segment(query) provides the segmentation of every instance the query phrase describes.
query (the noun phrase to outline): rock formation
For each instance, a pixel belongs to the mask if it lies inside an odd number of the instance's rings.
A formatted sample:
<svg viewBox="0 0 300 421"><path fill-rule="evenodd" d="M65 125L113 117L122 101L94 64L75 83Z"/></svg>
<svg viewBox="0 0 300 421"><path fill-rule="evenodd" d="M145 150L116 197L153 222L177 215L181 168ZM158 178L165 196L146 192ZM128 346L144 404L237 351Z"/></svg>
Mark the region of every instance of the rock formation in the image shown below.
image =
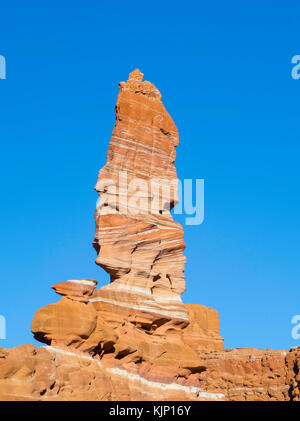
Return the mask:
<svg viewBox="0 0 300 421"><path fill-rule="evenodd" d="M7 350L0 348L0 401L7 400L11 401L28 400L32 401L79 400L151 400L155 401L166 400L201 400L266 401L270 400L277 401L300 400L300 393L299 389L300 347L286 351L243 349L209 352L202 352L200 356L204 369L199 376L198 387L187 385L187 371L182 370L176 374L176 382L168 383L150 380L149 375L149 365L142 368L138 363L135 372L120 366L117 359L110 365L86 354L49 346L36 348L31 343Z"/></svg>
<svg viewBox="0 0 300 421"><path fill-rule="evenodd" d="M97 322L97 313L92 303L88 301L97 283L95 280L90 280L82 279L80 280L74 280L56 284L51 288L64 297L58 302L44 307L37 311L34 317L31 328L35 338L43 343L50 344L57 346L81 346L89 336L94 332Z"/></svg>
<svg viewBox="0 0 300 421"><path fill-rule="evenodd" d="M219 318L218 313L216 310L197 304L186 304L185 306L188 311L189 324L183 331L183 336L184 342L190 346L193 349L197 351L211 351L224 350L223 338L220 337L219 330Z"/></svg>
<svg viewBox="0 0 300 421"><path fill-rule="evenodd" d="M109 147L105 166L100 170L96 189L100 197L95 214L96 230L93 244L97 254L96 263L110 274L110 283L97 289L97 281L90 279L72 280L55 284L52 288L62 297L60 301L37 310L32 323L34 337L46 345L38 348L28 344L8 350L0 348L0 400L299 400L299 378L300 349L281 351L247 349L225 350L219 331L218 311L196 304L182 304L181 295L185 289L184 269L185 265L183 231L181 226L172 220L171 211L178 201L175 162L178 134L176 126L162 103L160 92L150 82L144 81L142 73L136 70L129 75L128 81L119 83L120 90L115 109L116 121Z"/></svg>
<svg viewBox="0 0 300 421"><path fill-rule="evenodd" d="M177 195L177 176L174 164L176 155L175 148L178 144L178 134L176 126L163 105L159 91L149 81L142 82L143 74L137 70L130 74L127 82L119 85L120 91L116 105L116 121L109 146L106 165L100 171L96 189L102 197L95 214L96 230L94 245L98 255L96 262L110 274L112 283L95 292L92 302L105 319L115 316L114 326L122 324L124 320L157 335L164 331L180 329L188 324L187 312L179 296L185 291L184 269L185 265L183 231L181 226L172 220L170 211L178 200Z"/></svg>

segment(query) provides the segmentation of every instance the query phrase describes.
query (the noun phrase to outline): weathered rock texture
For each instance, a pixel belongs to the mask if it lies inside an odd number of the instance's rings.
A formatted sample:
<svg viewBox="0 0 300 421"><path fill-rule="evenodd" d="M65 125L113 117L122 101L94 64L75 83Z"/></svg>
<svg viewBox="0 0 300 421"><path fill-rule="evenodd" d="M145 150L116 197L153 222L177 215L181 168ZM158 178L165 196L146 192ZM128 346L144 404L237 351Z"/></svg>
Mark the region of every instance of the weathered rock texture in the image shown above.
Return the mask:
<svg viewBox="0 0 300 421"><path fill-rule="evenodd" d="M167 330L180 329L188 324L187 312L179 296L185 291L184 269L185 265L183 231L181 226L172 220L170 212L177 200L177 176L174 164L176 154L175 148L178 144L178 133L175 125L162 103L160 92L149 81L142 82L143 74L136 70L129 75L129 80L119 84L120 91L116 105L116 121L108 151L106 164L100 171L96 189L101 196L101 201L96 211L96 231L94 245L98 254L96 262L111 275L111 284L96 291L92 300L103 317L116 327L124 322L133 323L138 327L158 335Z"/></svg>
<svg viewBox="0 0 300 421"><path fill-rule="evenodd" d="M219 330L219 318L218 313L216 310L197 304L186 304L185 307L187 308L189 315L189 325L184 329L183 334L184 342L190 346L193 349L197 351L207 350L211 351L220 350L224 350L223 338L220 337Z"/></svg>
<svg viewBox="0 0 300 421"><path fill-rule="evenodd" d="M178 373L174 382L166 383L151 380L149 364L143 368L124 366L117 360L106 363L85 353L77 353L59 348L45 347L35 348L30 343L8 350L0 348L0 400L136 400L215 400L262 401L273 400L277 401L300 400L300 378L299 374L300 362L300 347L287 351L280 351L248 349L209 352L201 354L201 360L206 369L199 375L198 388L187 384L187 374L182 371Z"/></svg>
<svg viewBox="0 0 300 421"><path fill-rule="evenodd" d="M47 345L39 348L27 344L10 350L0 349L0 400L299 400L299 372L300 350L282 351L243 349L225 351L219 332L218 311L196 304L182 304L181 295L185 288L184 268L185 264L183 232L182 227L172 219L170 211L177 202L177 178L175 166L175 148L178 144L178 133L175 125L162 103L160 93L151 83L144 81L141 73L137 69L129 75L129 81L121 83L116 108L116 121L108 151L106 165L101 169L96 187L101 199L95 212L96 228L94 246L97 252L96 262L111 275L110 284L95 290L98 281L87 279L73 280L56 284L52 288L62 297L59 301L38 310L32 322L34 338Z"/></svg>
<svg viewBox="0 0 300 421"><path fill-rule="evenodd" d="M52 287L57 293L64 297L58 302L44 307L37 311L32 322L31 329L36 339L47 344L51 344L57 346L73 346L78 347L83 344L88 337L94 332L97 324L97 313L92 303L88 302L88 298L92 293L98 281L90 280L83 279L69 281L57 284Z"/></svg>

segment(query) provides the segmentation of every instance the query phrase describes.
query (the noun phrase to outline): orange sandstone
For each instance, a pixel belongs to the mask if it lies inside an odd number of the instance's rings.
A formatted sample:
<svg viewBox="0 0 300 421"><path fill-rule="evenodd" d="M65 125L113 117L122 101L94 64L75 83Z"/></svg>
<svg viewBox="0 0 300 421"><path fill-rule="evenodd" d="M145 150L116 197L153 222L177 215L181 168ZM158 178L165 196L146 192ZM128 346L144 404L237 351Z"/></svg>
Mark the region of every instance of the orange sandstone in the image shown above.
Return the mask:
<svg viewBox="0 0 300 421"><path fill-rule="evenodd" d="M300 400L299 388L300 348L283 351L248 349L224 350L223 339L220 335L217 311L198 304L182 304L181 295L185 289L184 269L185 265L183 231L182 226L173 221L170 211L178 201L175 162L178 133L175 124L163 105L160 93L154 85L143 80L143 74L137 70L130 74L127 82L120 82L116 108L116 120L108 150L106 164L100 171L95 189L101 197L95 213L96 228L94 244L97 254L96 263L111 275L111 283L96 290L97 281L89 279L72 280L53 285L53 290L63 297L59 302L46 306L37 311L32 322L32 331L35 338L46 345L39 348L27 344L8 350L0 348L0 400L228 400Z"/></svg>

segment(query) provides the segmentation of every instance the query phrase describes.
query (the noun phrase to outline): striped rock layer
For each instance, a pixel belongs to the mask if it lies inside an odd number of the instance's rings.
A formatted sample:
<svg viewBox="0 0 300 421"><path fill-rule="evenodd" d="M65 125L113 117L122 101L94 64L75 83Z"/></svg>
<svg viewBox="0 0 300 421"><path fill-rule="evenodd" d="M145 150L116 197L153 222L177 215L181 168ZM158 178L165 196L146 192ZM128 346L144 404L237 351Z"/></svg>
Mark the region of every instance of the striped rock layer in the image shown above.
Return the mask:
<svg viewBox="0 0 300 421"><path fill-rule="evenodd" d="M174 164L178 142L177 128L162 103L160 93L151 83L142 81L143 75L137 70L130 74L127 82L119 84L120 90L116 105L116 122L108 149L106 165L101 169L96 187L100 197L95 213L96 227L94 246L97 252L96 262L110 274L111 283L96 290L97 281L89 279L72 280L56 284L52 288L62 297L60 301L42 308L35 314L31 328L35 338L51 347L51 352L70 359L75 354L88 361L94 358L97 367L115 374L133 387L144 385L145 389L165 390L165 398L219 399L221 395L209 390L201 391L199 377L205 368L197 351L202 350L224 350L223 341L219 334L218 312L203 306L191 305L187 307L182 303L181 296L185 289L184 269L185 265L183 231L182 226L172 220L171 210L178 201L177 192L177 176Z"/></svg>
<svg viewBox="0 0 300 421"><path fill-rule="evenodd" d="M158 376L154 380L151 371L121 366L120 361L116 361L114 365L109 365L100 360L83 353L76 353L72 350L65 350L51 346L35 348L31 343L7 350L0 347L0 401L96 401L115 401L132 400L171 401L175 400L186 401L200 400L221 401L300 401L299 369L300 365L300 347L285 351L259 350L252 348L202 353L202 364L208 366L200 375L197 387L189 384L184 372L174 381L166 382Z"/></svg>
<svg viewBox="0 0 300 421"><path fill-rule="evenodd" d="M162 400L300 400L300 348L293 348L289 351L258 350L249 348L224 350L223 340L219 334L219 320L217 311L198 304L182 304L181 295L185 288L184 270L185 266L183 232L182 227L172 220L170 211L177 202L177 177L174 165L178 134L174 123L162 104L160 92L150 83L142 81L143 75L137 70L129 74L129 81L121 83L116 108L116 121L108 151L106 165L101 169L96 187L100 198L95 214L96 226L94 245L97 252L96 262L111 275L111 283L96 290L97 281L92 279L72 280L55 284L52 288L62 297L59 301L39 309L33 319L31 329L35 338L46 345L39 348L27 344L8 350L0 347L0 401L7 400Z"/></svg>
<svg viewBox="0 0 300 421"><path fill-rule="evenodd" d="M175 124L163 105L160 92L150 82L142 81L143 75L140 71L136 70L130 74L127 82L121 82L119 86L120 90L115 109L116 120L108 150L106 165L100 170L98 181L95 188L101 197L95 213L96 229L94 245L98 255L95 261L111 275L111 283L95 292L91 300L98 311L116 327L125 321L156 334L169 330L180 329L188 324L187 311L181 300L181 295L185 290L184 269L185 265L183 231L181 225L173 221L170 211L177 202L177 176L174 164L176 155L175 148L178 144L178 133Z"/></svg>

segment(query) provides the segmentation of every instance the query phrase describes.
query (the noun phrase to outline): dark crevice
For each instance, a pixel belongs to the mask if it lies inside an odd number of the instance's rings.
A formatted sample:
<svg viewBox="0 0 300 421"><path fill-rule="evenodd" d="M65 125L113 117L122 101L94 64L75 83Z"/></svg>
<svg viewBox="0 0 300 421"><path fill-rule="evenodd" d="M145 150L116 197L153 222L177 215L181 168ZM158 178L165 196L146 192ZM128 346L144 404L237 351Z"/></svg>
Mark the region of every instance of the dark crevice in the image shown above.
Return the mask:
<svg viewBox="0 0 300 421"><path fill-rule="evenodd" d="M47 345L51 345L51 340L50 340L45 337L45 333L41 332L35 332L34 335L34 339L35 339L40 342L43 343L45 343Z"/></svg>

